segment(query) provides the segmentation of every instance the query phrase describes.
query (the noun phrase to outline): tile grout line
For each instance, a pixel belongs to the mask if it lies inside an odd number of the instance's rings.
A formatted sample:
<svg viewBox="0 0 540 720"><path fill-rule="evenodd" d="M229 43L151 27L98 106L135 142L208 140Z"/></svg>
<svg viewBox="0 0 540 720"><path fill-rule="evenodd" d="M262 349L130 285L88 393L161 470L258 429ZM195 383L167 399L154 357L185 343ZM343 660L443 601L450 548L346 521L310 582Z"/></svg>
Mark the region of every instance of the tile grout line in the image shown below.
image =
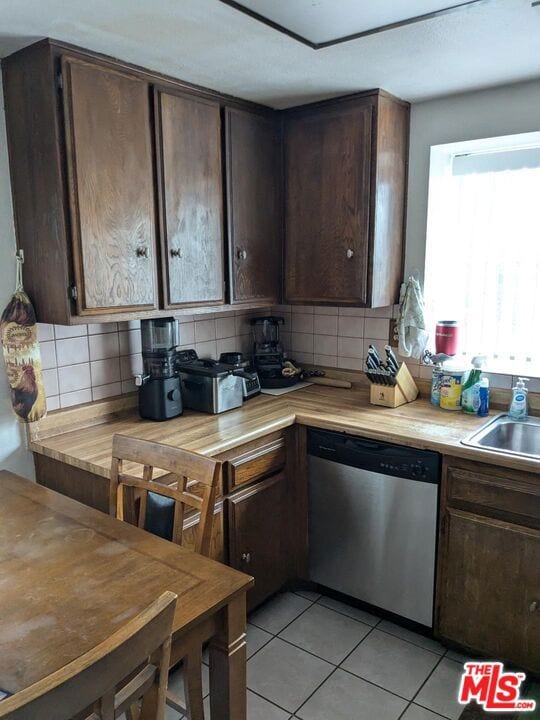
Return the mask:
<svg viewBox="0 0 540 720"><path fill-rule="evenodd" d="M319 602L320 599L327 596L321 595L316 601L310 601L303 596L299 596L311 603L303 611L280 630L278 634L269 633L272 637L251 656L250 659L266 646L274 639L278 639L332 666L333 670L317 687L293 713L294 716L337 670L341 670L351 676L361 680L408 703L399 717L400 719L411 704L415 704L431 712L435 712L419 703L414 703L416 698L442 661L446 656L448 649L441 655L429 649L381 629L378 627L382 621L380 617L376 624L370 627L368 632L341 661L340 664L336 665L330 661L323 658L310 651L303 648L284 638L279 635L314 605L318 605L350 619L364 625L368 624L339 611L330 608ZM406 698L390 690L348 670L342 666L343 664L371 634L376 629L385 634L398 639L420 649L425 650L439 658L433 668L417 690L412 699ZM255 693L265 700L275 705L286 712L290 712L289 710L278 705L274 702L269 700L259 693ZM445 720L452 720L444 716L438 715ZM262 630L269 631L259 626L255 626ZM250 692L255 692L250 688ZM251 624L256 625L252 621Z"/></svg>
<svg viewBox="0 0 540 720"><path fill-rule="evenodd" d="M446 655L442 655L436 664L425 680L421 685L415 694L411 702L414 702L420 693L441 663L445 656ZM419 702L414 703L423 708L431 711L430 708L427 708ZM450 720L445 716L441 716L446 718L446 720Z"/></svg>

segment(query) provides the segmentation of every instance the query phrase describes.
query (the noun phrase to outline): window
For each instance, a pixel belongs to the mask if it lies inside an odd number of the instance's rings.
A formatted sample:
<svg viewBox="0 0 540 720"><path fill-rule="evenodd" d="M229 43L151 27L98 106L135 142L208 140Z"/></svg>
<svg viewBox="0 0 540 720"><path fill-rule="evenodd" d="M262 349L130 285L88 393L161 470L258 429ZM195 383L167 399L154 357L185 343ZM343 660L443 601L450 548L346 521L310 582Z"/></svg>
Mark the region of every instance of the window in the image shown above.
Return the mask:
<svg viewBox="0 0 540 720"><path fill-rule="evenodd" d="M488 369L540 376L540 132L515 136L431 147L425 283L425 298L430 328L439 320L458 320L460 324L460 351L467 355L484 354L488 355Z"/></svg>

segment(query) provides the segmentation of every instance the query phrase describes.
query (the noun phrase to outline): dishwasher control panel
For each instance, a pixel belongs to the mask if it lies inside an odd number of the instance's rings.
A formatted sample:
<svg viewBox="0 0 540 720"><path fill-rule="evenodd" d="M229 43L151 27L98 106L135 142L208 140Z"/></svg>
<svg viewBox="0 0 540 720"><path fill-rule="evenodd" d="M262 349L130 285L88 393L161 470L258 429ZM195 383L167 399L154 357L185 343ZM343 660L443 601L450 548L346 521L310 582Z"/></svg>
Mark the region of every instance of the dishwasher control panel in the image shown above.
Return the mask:
<svg viewBox="0 0 540 720"><path fill-rule="evenodd" d="M431 483L440 483L441 457L438 453L355 436L344 433L313 429L308 430L308 454L350 466L397 477Z"/></svg>

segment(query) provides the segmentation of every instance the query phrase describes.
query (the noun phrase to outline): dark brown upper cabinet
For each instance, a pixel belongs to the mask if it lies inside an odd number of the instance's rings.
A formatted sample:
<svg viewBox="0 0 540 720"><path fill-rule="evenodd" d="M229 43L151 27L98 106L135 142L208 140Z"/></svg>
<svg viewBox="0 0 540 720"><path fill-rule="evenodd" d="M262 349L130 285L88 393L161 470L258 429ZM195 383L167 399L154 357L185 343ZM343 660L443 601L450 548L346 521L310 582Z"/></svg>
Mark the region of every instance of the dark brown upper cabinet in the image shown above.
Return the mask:
<svg viewBox="0 0 540 720"><path fill-rule="evenodd" d="M225 189L222 116L225 107L276 120L279 116L268 108L228 96L78 48L47 39L23 49L2 60L2 66L13 203L18 244L25 251L24 280L40 322L68 324L103 322L170 314L172 308L221 305L225 300L225 268L224 205ZM256 288L257 279L244 295L253 297L252 305L262 304L275 295L264 273L264 287ZM246 182L233 193L242 225L242 195L253 189ZM261 149L261 171L256 163L257 184L262 181L269 151ZM267 180L268 194L279 193L280 175ZM269 225L277 221L263 209L261 219Z"/></svg>
<svg viewBox="0 0 540 720"><path fill-rule="evenodd" d="M159 198L160 204L165 308L224 303L224 275L223 200L220 104L196 97L155 90Z"/></svg>
<svg viewBox="0 0 540 720"><path fill-rule="evenodd" d="M281 142L279 128L275 119L245 111L227 108L225 112L225 143L226 153L229 254L229 288L232 303L243 303L252 301L279 302L281 298L282 236L281 189Z"/></svg>
<svg viewBox="0 0 540 720"><path fill-rule="evenodd" d="M397 302L402 271L409 119L409 105L380 91L294 109L285 113L285 299L288 303L345 305L373 307L387 306Z"/></svg>
<svg viewBox="0 0 540 720"><path fill-rule="evenodd" d="M122 310L153 309L157 307L157 294L154 191L148 85L138 78L64 55L61 61L66 142L66 160L77 308L82 316Z"/></svg>
<svg viewBox="0 0 540 720"><path fill-rule="evenodd" d="M378 307L396 302L401 276L407 158L409 106L380 90L279 112L46 38L1 60L16 235L25 254L24 281L40 322L64 324L111 321L165 315L178 308L223 305L265 306L280 300L284 284L287 302Z"/></svg>

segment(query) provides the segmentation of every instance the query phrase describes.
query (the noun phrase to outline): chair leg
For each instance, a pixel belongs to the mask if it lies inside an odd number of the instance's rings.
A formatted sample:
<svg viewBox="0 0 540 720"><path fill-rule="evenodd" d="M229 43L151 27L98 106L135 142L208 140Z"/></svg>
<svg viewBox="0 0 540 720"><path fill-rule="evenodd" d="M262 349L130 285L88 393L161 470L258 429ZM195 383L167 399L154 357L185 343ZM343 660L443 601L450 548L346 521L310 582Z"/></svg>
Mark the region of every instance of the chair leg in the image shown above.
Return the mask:
<svg viewBox="0 0 540 720"><path fill-rule="evenodd" d="M187 712L187 717L191 720L204 720L203 696L202 679L202 648L200 644L191 648L189 652L184 659L183 663L184 667L184 683Z"/></svg>

